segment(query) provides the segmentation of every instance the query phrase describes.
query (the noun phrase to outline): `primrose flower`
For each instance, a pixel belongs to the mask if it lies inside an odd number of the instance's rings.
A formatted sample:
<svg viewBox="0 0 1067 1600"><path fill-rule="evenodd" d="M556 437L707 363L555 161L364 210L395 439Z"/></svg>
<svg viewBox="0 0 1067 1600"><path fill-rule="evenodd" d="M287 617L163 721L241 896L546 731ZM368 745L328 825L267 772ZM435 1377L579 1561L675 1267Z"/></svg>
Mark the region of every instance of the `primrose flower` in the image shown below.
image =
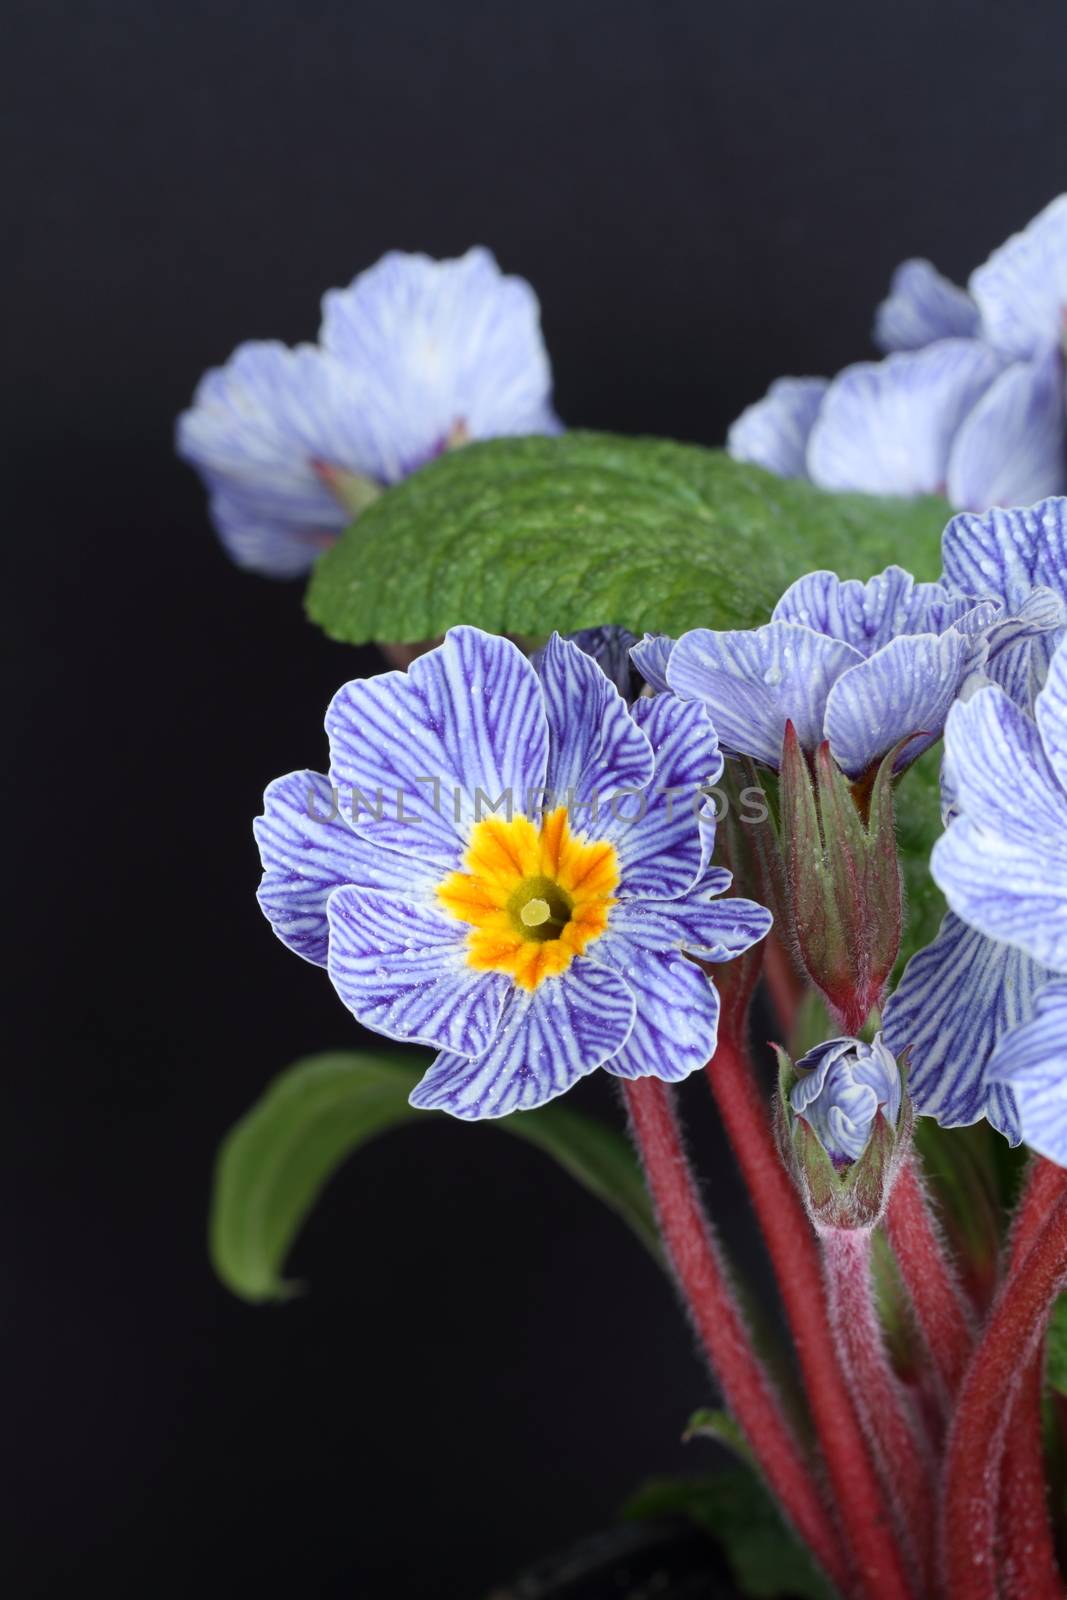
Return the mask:
<svg viewBox="0 0 1067 1600"><path fill-rule="evenodd" d="M893 1049L910 1049L910 1090L917 1110L948 1126L965 1125L984 1117L1014 1144L1022 1139L1056 1159L1067 1161L1067 1133L1052 1133L1062 1143L1051 1149L1044 1123L1048 1108L1037 1109L1041 1073L1019 1053L1036 1039L1049 1043L1035 1019L1055 1023L1060 996L1056 975L1067 969L1067 949L1058 950L1044 937L1066 913L1056 902L1056 871L1065 837L1054 826L1054 808L1063 808L1062 717L1067 646L1061 642L1031 716L998 686L987 686L951 714L946 730L946 786L951 793L954 819L934 852L932 868L952 907L935 941L913 957L885 1011L885 1034ZM1047 1070L1057 1072L1055 1051Z"/></svg>
<svg viewBox="0 0 1067 1600"><path fill-rule="evenodd" d="M1014 1144L1022 1137L1016 1100L1010 1083L991 1080L987 1069L1001 1038L1033 1017L1038 993L1051 976L1047 967L1013 944L990 937L949 910L934 941L912 957L884 1012L884 1035L894 1052L910 1051L909 1090L916 1109L948 1127L967 1125L984 1117ZM1028 715L1045 680L1050 656L1064 635L1067 622L1067 501L1053 498L1028 509L992 510L984 516L959 515L946 526L942 541L944 579L951 587L978 588L995 598L1012 621L997 624L999 638L970 687L992 680ZM959 812L954 761L945 760L942 773L943 809L947 820Z"/></svg>
<svg viewBox="0 0 1067 1600"><path fill-rule="evenodd" d="M867 1147L879 1110L893 1128L898 1122L902 1098L901 1079L897 1061L878 1033L871 1045L853 1038L838 1038L819 1045L794 1064L797 1076L789 1097L793 1112L807 1121L835 1166L841 1167L858 1160Z"/></svg>
<svg viewBox="0 0 1067 1600"><path fill-rule="evenodd" d="M856 780L902 741L914 735L895 760L898 769L915 759L936 737L980 646L980 629L995 611L941 583L918 583L900 567L892 566L866 583L840 580L832 572L818 571L796 581L779 601L768 624L753 630L723 631L697 629L683 635L669 652L666 681L675 694L705 704L724 748L778 769L787 723L792 722L801 747L812 753L826 739L837 764Z"/></svg>
<svg viewBox="0 0 1067 1600"><path fill-rule="evenodd" d="M177 427L177 452L198 469L210 494L211 515L224 546L235 563L273 577L300 575L378 493L443 452L472 439L559 431L550 402L551 372L540 330L538 300L525 280L502 275L491 252L477 247L456 260L435 261L424 255L390 252L346 288L325 294L319 343L290 349L275 341L245 343L222 368L207 372Z"/></svg>
<svg viewBox="0 0 1067 1600"><path fill-rule="evenodd" d="M875 341L888 354L886 360L849 365L834 380L781 378L732 425L728 437L729 453L784 476L806 478L826 489L893 495L941 494L956 508L980 511L996 505L1024 504L1067 490L1067 411L1064 370L1064 320L1067 303L1067 196L1061 196L1024 231L999 249L971 276L969 292L955 286L925 260L907 260L895 271L889 296L876 313Z"/></svg>
<svg viewBox="0 0 1067 1600"><path fill-rule="evenodd" d="M764 937L771 915L751 900L715 898L730 885L729 873L709 866L714 813L701 792L723 767L714 733L704 708L664 695L627 705L593 658L553 635L537 668L505 639L462 626L409 669L346 684L328 708L331 774L294 773L270 786L256 831L265 869L259 901L285 944L326 968L341 998L362 1024L392 1038L433 1045L440 1053L412 1095L412 1104L475 1120L541 1105L599 1066L618 1076L681 1079L715 1050L717 993L696 960L721 963Z"/></svg>

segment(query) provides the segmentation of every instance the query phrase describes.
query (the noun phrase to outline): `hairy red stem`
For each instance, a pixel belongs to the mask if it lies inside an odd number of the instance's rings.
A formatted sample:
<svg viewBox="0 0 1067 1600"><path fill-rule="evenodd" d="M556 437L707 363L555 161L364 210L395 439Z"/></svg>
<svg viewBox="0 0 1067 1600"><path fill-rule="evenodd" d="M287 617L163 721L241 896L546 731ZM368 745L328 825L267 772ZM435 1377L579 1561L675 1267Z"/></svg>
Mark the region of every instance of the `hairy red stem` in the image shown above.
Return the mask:
<svg viewBox="0 0 1067 1600"><path fill-rule="evenodd" d="M661 1234L700 1341L731 1412L740 1424L768 1482L788 1518L838 1587L845 1587L846 1569L837 1536L817 1493L814 1475L803 1455L752 1345L725 1271L718 1243L702 1204L685 1151L669 1087L654 1077L623 1082L635 1142L658 1215Z"/></svg>
<svg viewBox="0 0 1067 1600"><path fill-rule="evenodd" d="M972 1600L999 1600L996 1560L997 1513L1007 1421L1026 1368L1035 1355L1055 1297L1067 1278L1067 1173L1059 1172L1055 1191L1059 1196L1037 1227L1031 1248L1022 1255L1002 1286L961 1385L947 1452L942 1509L942 1563L948 1593Z"/></svg>
<svg viewBox="0 0 1067 1600"><path fill-rule="evenodd" d="M903 1164L892 1189L886 1216L886 1229L934 1369L943 1388L945 1400L951 1401L959 1386L974 1342L968 1303L947 1252L941 1229L932 1211L924 1183L912 1157Z"/></svg>
<svg viewBox="0 0 1067 1600"><path fill-rule="evenodd" d="M1062 1600L1065 1586L1060 1575L1050 1525L1041 1410L1043 1379L1043 1351L1040 1345L1024 1371L1011 1412L1005 1437L999 1508L1001 1574L1006 1600ZM1062 1191L1063 1171L1044 1159L1034 1162L1020 1203L1010 1243L1009 1274L1017 1269L1032 1245L1047 1211Z"/></svg>
<svg viewBox="0 0 1067 1600"><path fill-rule="evenodd" d="M748 1056L728 1033L720 1032L718 1048L706 1071L740 1169L755 1208L773 1266L803 1376L811 1413L863 1595L869 1600L901 1600L912 1592L893 1532L889 1512L833 1342L818 1242L797 1190L780 1157Z"/></svg>
<svg viewBox="0 0 1067 1600"><path fill-rule="evenodd" d="M920 1593L930 1593L934 1578L935 1548L935 1499L931 1466L902 1385L891 1368L874 1302L871 1274L871 1234L865 1229L833 1229L822 1235L830 1314L838 1349L842 1352L856 1406L874 1443L876 1460L885 1497L893 1509L897 1535L903 1549L907 1550Z"/></svg>

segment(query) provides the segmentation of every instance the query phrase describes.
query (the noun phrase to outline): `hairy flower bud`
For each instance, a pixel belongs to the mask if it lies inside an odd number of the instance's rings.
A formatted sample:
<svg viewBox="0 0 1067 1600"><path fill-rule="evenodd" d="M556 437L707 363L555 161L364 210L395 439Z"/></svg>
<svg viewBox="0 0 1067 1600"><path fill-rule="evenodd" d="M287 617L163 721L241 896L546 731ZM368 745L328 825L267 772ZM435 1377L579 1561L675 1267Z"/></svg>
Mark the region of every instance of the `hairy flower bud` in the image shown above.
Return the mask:
<svg viewBox="0 0 1067 1600"><path fill-rule="evenodd" d="M828 1000L843 1027L857 1032L881 998L899 949L902 921L901 877L893 821L892 774L896 751L892 751L863 785L852 785L834 761L825 741L815 754L812 769L791 724L786 729L781 775L782 847L796 947L806 971Z"/></svg>
<svg viewBox="0 0 1067 1600"><path fill-rule="evenodd" d="M797 1079L789 1095L792 1111L805 1117L836 1167L840 1168L860 1159L867 1145L880 1109L893 1127L899 1119L902 1097L901 1075L895 1059L878 1035L872 1045L850 1038L840 1038L818 1045L796 1063Z"/></svg>
<svg viewBox="0 0 1067 1600"><path fill-rule="evenodd" d="M783 1051L779 1051L780 1075L779 1134L781 1147L814 1222L821 1229L874 1227L882 1216L902 1156L910 1141L911 1114L900 1065L878 1035L871 1044L852 1038L838 1038L819 1045L793 1065Z"/></svg>

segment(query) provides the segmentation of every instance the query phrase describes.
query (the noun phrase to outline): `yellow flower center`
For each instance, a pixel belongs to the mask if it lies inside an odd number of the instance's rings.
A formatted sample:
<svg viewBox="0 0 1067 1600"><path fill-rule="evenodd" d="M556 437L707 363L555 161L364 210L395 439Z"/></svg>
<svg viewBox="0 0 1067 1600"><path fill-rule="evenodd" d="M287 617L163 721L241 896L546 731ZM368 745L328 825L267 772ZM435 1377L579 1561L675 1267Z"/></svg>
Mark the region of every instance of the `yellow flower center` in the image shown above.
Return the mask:
<svg viewBox="0 0 1067 1600"><path fill-rule="evenodd" d="M614 846L604 841L583 841L571 832L566 808L559 807L536 824L523 815L509 820L492 816L475 825L462 870L451 874L437 888L437 899L447 911L471 927L467 942L467 963L478 971L505 971L521 986L533 991L545 977L562 973L577 954L604 931L620 873Z"/></svg>

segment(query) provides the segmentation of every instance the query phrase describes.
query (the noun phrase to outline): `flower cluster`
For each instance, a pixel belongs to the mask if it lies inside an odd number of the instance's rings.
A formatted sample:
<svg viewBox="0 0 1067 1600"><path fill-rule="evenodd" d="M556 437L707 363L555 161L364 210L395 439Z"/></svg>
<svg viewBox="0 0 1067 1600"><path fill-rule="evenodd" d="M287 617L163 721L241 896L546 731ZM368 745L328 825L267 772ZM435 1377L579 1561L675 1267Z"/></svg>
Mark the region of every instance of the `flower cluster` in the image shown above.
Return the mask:
<svg viewBox="0 0 1067 1600"><path fill-rule="evenodd" d="M761 626L635 637L619 626L592 628L525 653L513 640L461 625L402 671L345 683L327 710L328 772L294 771L269 786L255 832L264 868L258 901L283 944L325 971L344 1006L370 1031L434 1050L410 1103L472 1121L534 1110L601 1067L620 1082L664 1247L726 1400L787 1517L842 1594L1013 1593L1055 1562L1040 1471L1041 1338L1053 1296L1067 1280L1067 974L1067 496L1065 373L1067 195L957 288L925 262L904 263L876 320L884 361L849 368L834 380L783 379L731 429L733 455L832 489L945 494L962 510L943 529L940 578L924 583L896 563L865 581L813 570L789 586ZM205 476L218 528L235 559L265 572L296 572L381 490L468 438L557 429L533 293L475 250L456 263L393 255L327 301L319 347L246 346L205 381L179 428L180 448ZM801 1449L747 1332L685 1152L669 1085L703 1066L768 1243L813 1427ZM911 1143L916 1114L951 1128L981 1119L1059 1165L1033 1162L1011 1247L958 1217L966 1289L938 1231ZM935 940L912 956L892 993L906 925L898 791L921 780L907 770L945 735L931 872L949 907ZM746 1049L748 1007L761 972L784 1039L772 1117ZM874 1230L896 1265L887 1297L906 1361L889 1361L875 1285ZM821 996L837 1037L811 1044ZM581 1116L548 1119L584 1140ZM714 969L748 953L724 984Z"/></svg>
<svg viewBox="0 0 1067 1600"><path fill-rule="evenodd" d="M984 1116L1013 1142L1033 1139L1020 1120L1017 1088L1005 1074L993 1070L1002 1038L1034 1018L1038 995L1050 975L1027 939L996 930L942 879L943 865L964 838L975 838L965 819L975 793L969 781L968 739L975 740L969 759L987 760L993 747L981 752L977 741L989 709L1008 707L1019 728L1032 728L1050 665L1067 629L1067 500L1059 497L1025 509L956 516L945 530L942 547L945 576L959 585L980 584L1010 611L1041 622L1032 632L1022 628L985 675L990 682L950 714L942 785L949 831L934 856L933 869L952 907L934 943L913 957L885 1011L885 1034L893 1051L909 1050L911 1094L917 1110L948 1126L966 1125ZM1018 762L1000 762L996 775L1004 806L1031 807L1034 776L1027 751L1037 750L1032 740L1018 749ZM990 849L983 856L991 892L1008 896L1013 882Z"/></svg>
<svg viewBox="0 0 1067 1600"><path fill-rule="evenodd" d="M784 476L805 477L826 488L893 495L943 494L955 508L983 511L993 506L1026 504L1067 491L1067 411L1064 381L1064 316L1067 305L1067 197L1054 200L1022 233L1010 239L970 276L969 292L956 287L925 260L907 260L894 273L890 294L876 314L875 340L886 354L883 360L850 365L834 378L784 378L773 384L765 398L747 409L729 430L730 453Z"/></svg>
<svg viewBox="0 0 1067 1600"><path fill-rule="evenodd" d="M490 252L477 247L456 260L434 261L424 255L390 252L346 288L325 294L319 343L291 349L275 341L243 343L222 368L207 373L177 427L177 450L200 471L209 493L212 517L225 549L237 564L273 577L300 575L378 493L446 450L471 440L560 430L551 405L551 371L541 334L537 298L524 279L503 276Z"/></svg>
<svg viewBox="0 0 1067 1600"><path fill-rule="evenodd" d="M538 1106L601 1065L617 1077L679 1079L703 1064L715 1049L719 998L701 965L727 961L764 937L772 919L757 903L725 894L731 876L710 863L715 821L707 804L682 803L721 773L722 757L705 709L666 695L627 704L591 655L554 635L536 667L508 640L461 626L409 669L347 684L329 707L330 774L295 772L271 785L256 831L265 869L259 900L280 937L295 952L325 967L340 997L361 1023L392 1038L432 1045L440 1052L413 1096L413 1104L476 1119ZM333 794L352 794L349 811L337 815Z"/></svg>

